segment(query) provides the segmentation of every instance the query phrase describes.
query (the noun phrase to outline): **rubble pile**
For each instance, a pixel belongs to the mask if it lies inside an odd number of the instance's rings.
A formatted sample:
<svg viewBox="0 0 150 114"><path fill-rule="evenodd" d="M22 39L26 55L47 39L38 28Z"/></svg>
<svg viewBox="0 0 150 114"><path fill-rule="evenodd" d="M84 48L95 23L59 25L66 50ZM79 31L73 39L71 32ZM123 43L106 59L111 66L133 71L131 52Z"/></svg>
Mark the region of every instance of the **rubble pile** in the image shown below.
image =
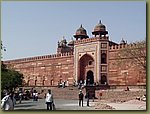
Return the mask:
<svg viewBox="0 0 150 114"><path fill-rule="evenodd" d="M98 110L116 110L114 108L106 104L100 103L95 103L95 109Z"/></svg>

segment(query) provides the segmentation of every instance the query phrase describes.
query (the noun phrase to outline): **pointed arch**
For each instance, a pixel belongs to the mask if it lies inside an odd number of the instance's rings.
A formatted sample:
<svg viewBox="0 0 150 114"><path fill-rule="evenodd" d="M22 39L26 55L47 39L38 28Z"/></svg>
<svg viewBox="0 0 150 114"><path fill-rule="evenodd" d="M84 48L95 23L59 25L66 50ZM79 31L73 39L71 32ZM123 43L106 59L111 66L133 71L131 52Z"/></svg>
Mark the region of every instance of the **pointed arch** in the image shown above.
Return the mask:
<svg viewBox="0 0 150 114"><path fill-rule="evenodd" d="M94 60L92 56L88 54L84 54L80 59L79 61L79 65L78 69L79 67L78 76L78 83L82 81L82 83L85 83L87 79L87 73L89 70L94 71Z"/></svg>

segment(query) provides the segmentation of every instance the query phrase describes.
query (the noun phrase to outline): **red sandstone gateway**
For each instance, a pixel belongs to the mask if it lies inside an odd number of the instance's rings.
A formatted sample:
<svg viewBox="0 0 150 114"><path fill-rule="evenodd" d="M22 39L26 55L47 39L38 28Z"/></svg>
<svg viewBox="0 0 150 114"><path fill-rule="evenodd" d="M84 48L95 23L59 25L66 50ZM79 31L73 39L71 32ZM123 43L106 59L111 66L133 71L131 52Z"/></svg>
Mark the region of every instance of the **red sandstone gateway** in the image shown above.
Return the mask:
<svg viewBox="0 0 150 114"><path fill-rule="evenodd" d="M134 50L138 47L135 45L131 45L127 44L127 42L122 39L121 43L116 43L112 41L109 41L108 32L105 25L100 22L94 27L94 31L92 33L94 37L90 38L89 37L82 24L76 32L74 36L76 40L71 40L68 44L64 37L58 44L57 53L53 55L47 55L20 59L5 61L4 62L7 66L11 67L20 72L24 74L24 86L31 87L51 87L56 86L60 83L67 82L68 87L69 86L77 85L81 84L81 86L95 86L103 88L112 87L117 86L117 87L126 85L131 86L146 86L146 71L137 65L131 63L131 58L125 57L123 58L124 62L119 65L116 63L120 60L119 56L119 52L124 49L130 47ZM146 50L145 55L146 57Z"/></svg>

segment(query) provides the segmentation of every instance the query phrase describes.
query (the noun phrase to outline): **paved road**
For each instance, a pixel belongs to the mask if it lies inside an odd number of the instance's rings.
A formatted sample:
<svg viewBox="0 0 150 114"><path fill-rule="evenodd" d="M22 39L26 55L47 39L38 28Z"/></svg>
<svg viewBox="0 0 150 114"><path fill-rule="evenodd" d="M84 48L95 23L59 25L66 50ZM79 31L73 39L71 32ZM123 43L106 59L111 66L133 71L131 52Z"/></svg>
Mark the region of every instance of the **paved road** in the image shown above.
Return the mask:
<svg viewBox="0 0 150 114"><path fill-rule="evenodd" d="M78 100L69 100L59 99L55 99L56 110L101 110L99 109L95 109L93 105L95 105L93 104L97 102L94 102L90 101L90 107L87 107L86 105L86 101L84 101L84 105L83 107L79 107L78 104ZM40 110L45 111L43 110L47 111L46 108L45 99L40 99L37 101L28 100L26 101L22 101L22 103L20 104L17 103L15 106L15 110ZM146 102L141 102L141 104L139 100L139 103L137 103L134 101L136 103L108 103L106 104L108 105L116 109L117 110L146 110ZM107 103L105 103L103 103L105 104Z"/></svg>
<svg viewBox="0 0 150 114"><path fill-rule="evenodd" d="M56 106L56 110L94 110L94 107L92 106L93 104L93 102L90 102L90 107L87 107L86 105L86 101L84 101L84 105L83 107L79 107L78 104L78 100L67 100L59 99L55 99L55 101L54 101ZM40 99L37 101L28 100L26 101L22 101L21 105L20 103L19 105L17 101L17 104L15 106L15 110L46 110L46 106L45 101L44 99Z"/></svg>

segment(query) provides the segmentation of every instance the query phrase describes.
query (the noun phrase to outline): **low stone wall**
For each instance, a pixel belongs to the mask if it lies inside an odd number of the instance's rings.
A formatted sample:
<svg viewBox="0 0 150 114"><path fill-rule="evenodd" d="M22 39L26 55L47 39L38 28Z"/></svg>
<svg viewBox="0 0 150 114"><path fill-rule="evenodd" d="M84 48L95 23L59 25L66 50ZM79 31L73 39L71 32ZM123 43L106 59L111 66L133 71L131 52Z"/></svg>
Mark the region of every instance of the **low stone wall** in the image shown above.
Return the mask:
<svg viewBox="0 0 150 114"><path fill-rule="evenodd" d="M130 91L125 91L124 89L120 89L120 88L118 89L109 89L99 90L95 90L95 97L99 99L100 97L100 91L102 94L101 99L104 100L112 101L113 102L117 102L121 101L120 102L129 100L134 99L136 99L136 97L140 97L145 94L146 94L146 89L130 89ZM55 86L51 87L34 87L33 90L36 90L39 94L39 98L44 98L46 93L47 93L48 89L51 89L55 99L78 99L79 89L76 87L71 87L59 88ZM83 89L83 92L85 96L86 90L87 89Z"/></svg>
<svg viewBox="0 0 150 114"><path fill-rule="evenodd" d="M120 89L116 89L112 90L108 89L110 90L102 90L96 91L96 98L103 100L107 100L113 102L122 102L127 101L132 99L136 99L138 97L142 97L145 93L146 95L146 90L144 89L137 89L139 90L132 89L129 91L125 91ZM103 96L100 96L100 92L101 94Z"/></svg>
<svg viewBox="0 0 150 114"><path fill-rule="evenodd" d="M54 99L78 99L79 89L76 87L69 87L61 88L63 87L58 88L57 86L52 86L54 87L34 87L33 90L36 90L39 94L39 98L45 98L45 96L48 91L48 89L51 89L52 93L54 97ZM85 90L82 91L85 93Z"/></svg>

